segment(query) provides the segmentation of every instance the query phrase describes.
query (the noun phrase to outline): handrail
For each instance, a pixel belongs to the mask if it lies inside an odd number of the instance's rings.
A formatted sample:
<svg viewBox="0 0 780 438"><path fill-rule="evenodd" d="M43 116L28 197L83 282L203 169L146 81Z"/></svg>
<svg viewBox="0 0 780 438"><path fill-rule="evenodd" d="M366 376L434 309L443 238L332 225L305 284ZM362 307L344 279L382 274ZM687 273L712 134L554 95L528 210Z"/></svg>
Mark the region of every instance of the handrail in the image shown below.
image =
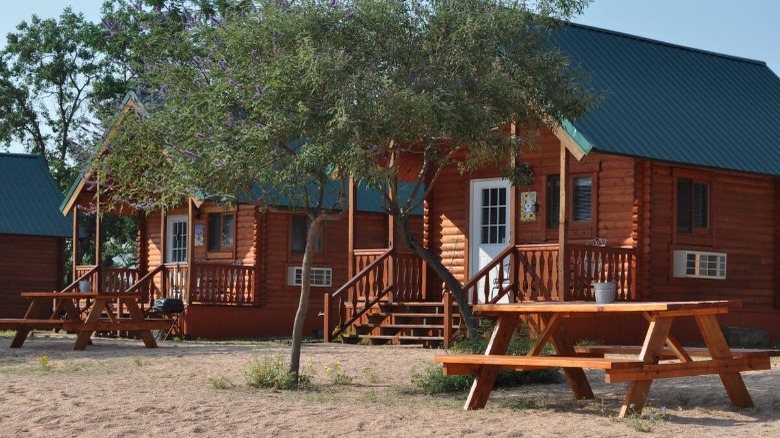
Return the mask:
<svg viewBox="0 0 780 438"><path fill-rule="evenodd" d="M79 282L85 280L96 272L100 270L100 266L98 265L93 267L88 271L80 277L78 278L73 282L64 288L63 288L61 292L64 292L78 285Z"/></svg>
<svg viewBox="0 0 780 438"><path fill-rule="evenodd" d="M479 281L488 276L488 274L508 256L512 254L516 249L514 245L509 245L490 262L466 282L462 287L462 291L465 293L472 288L476 288ZM480 292L475 290L474 299L477 300L478 293ZM503 270L500 270L499 276L503 278ZM453 293L447 289L446 292Z"/></svg>
<svg viewBox="0 0 780 438"><path fill-rule="evenodd" d="M135 290L141 287L141 285L147 282L163 269L164 269L165 265L160 265L145 275L141 278L132 286L125 291L125 293L130 293L135 292Z"/></svg>
<svg viewBox="0 0 780 438"><path fill-rule="evenodd" d="M391 255L393 250L391 247L386 252L379 257L368 265L356 275L349 281L336 291L331 294L331 298L335 298L346 290L351 287L369 273L377 265Z"/></svg>
<svg viewBox="0 0 780 438"><path fill-rule="evenodd" d="M324 334L326 342L330 342L335 337L343 333L350 325L361 317L371 308L379 302L393 287L392 279L393 275L390 276L390 284L385 287L382 291L378 292L375 298L367 301L365 306L359 311L356 310L357 300L356 294L353 294L352 301L354 314L345 322L340 321L335 331L331 326L331 314L330 303L331 299L342 299L339 305L339 317L341 318L342 312L343 294L361 281L362 281L388 258L393 254L394 249L390 247L382 254L336 291L331 294L326 293L324 301Z"/></svg>

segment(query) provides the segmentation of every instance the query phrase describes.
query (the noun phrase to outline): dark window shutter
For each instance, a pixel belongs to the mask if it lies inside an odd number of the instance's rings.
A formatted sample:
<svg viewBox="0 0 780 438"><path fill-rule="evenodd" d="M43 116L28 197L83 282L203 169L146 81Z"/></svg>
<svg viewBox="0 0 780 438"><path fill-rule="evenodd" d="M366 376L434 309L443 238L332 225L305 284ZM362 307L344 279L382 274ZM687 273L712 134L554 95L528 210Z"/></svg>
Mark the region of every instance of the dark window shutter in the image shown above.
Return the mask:
<svg viewBox="0 0 780 438"><path fill-rule="evenodd" d="M573 221L591 221L592 193L592 182L591 177L578 177L573 179Z"/></svg>
<svg viewBox="0 0 780 438"><path fill-rule="evenodd" d="M679 178L677 182L677 228L678 232L688 233L692 232L693 223L692 222L692 196L693 182L689 179Z"/></svg>
<svg viewBox="0 0 780 438"><path fill-rule="evenodd" d="M547 228L557 228L559 225L560 192L560 175L552 175L548 177L547 184Z"/></svg>

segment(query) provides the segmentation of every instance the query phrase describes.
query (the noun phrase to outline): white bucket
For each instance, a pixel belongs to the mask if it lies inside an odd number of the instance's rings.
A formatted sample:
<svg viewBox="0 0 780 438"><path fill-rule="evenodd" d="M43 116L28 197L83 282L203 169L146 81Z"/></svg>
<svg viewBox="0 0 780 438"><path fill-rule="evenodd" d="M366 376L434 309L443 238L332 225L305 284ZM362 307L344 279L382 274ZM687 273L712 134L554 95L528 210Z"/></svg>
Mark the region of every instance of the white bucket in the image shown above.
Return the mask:
<svg viewBox="0 0 780 438"><path fill-rule="evenodd" d="M616 282L615 280L607 282L593 282L595 299L596 303L601 304L614 303L616 296Z"/></svg>

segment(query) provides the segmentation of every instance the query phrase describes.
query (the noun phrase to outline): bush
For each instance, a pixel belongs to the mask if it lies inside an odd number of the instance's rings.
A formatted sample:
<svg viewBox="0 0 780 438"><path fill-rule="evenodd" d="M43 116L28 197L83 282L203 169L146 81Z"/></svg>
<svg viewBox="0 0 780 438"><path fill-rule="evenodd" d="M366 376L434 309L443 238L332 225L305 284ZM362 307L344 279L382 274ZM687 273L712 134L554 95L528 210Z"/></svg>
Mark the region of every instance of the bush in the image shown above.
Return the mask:
<svg viewBox="0 0 780 438"><path fill-rule="evenodd" d="M301 385L308 385L311 381L311 376L300 371L296 382L295 374L289 371L289 363L284 359L282 355L276 355L272 357L268 356L259 357L251 361L246 372L247 385L254 387L258 387L285 390L291 390L296 389Z"/></svg>
<svg viewBox="0 0 780 438"><path fill-rule="evenodd" d="M471 375L444 376L441 365L432 364L419 371L413 371L411 380L414 387L426 394L431 394L462 391L470 388L474 379ZM559 383L563 380L558 368L529 371L507 371L499 372L494 386L513 387L534 383ZM482 326L480 332L480 336L475 339L458 339L451 349L454 353L465 354L483 354L486 349L493 326ZM511 340L507 350L507 354L514 355L526 355L533 344L527 335L527 330L524 326L519 337L516 333ZM551 348L546 345L545 350Z"/></svg>

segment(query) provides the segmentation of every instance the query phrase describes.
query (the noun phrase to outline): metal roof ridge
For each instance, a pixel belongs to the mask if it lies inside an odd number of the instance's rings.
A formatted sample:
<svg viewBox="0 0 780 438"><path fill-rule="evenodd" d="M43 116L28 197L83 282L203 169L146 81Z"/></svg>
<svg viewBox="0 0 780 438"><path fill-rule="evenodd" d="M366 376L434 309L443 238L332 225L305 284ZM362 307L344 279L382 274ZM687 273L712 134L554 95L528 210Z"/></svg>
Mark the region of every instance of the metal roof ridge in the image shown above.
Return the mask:
<svg viewBox="0 0 780 438"><path fill-rule="evenodd" d="M766 61L737 56L678 44L642 36L627 33L573 22L567 22L567 26L579 27L587 30L599 32L650 43L702 54L712 56L724 58L747 63L755 64L767 67Z"/></svg>
<svg viewBox="0 0 780 438"><path fill-rule="evenodd" d="M0 152L0 157L8 157L8 156L20 158L38 158L41 156L40 155L32 153L7 152Z"/></svg>

